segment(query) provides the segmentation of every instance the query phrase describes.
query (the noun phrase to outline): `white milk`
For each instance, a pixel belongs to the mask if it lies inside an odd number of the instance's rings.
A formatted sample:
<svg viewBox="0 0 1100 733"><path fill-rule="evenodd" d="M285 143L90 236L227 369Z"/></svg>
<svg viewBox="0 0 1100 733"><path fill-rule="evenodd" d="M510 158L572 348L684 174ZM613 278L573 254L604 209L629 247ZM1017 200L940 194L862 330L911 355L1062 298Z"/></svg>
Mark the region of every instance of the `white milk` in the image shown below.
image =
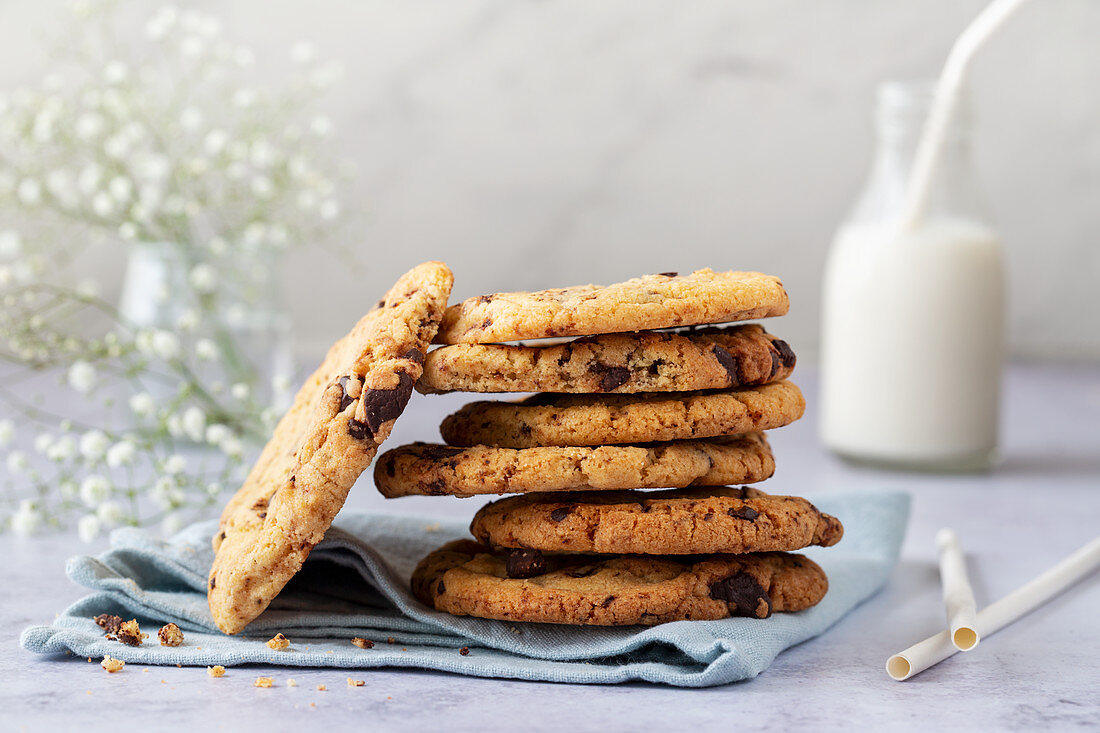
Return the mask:
<svg viewBox="0 0 1100 733"><path fill-rule="evenodd" d="M824 279L821 428L823 442L837 454L862 461L903 467L948 470L987 468L996 452L1001 363L1004 349L1004 268L1000 243L994 231L976 220L931 215L915 229L899 234L893 224L849 223L839 230L829 256Z"/></svg>

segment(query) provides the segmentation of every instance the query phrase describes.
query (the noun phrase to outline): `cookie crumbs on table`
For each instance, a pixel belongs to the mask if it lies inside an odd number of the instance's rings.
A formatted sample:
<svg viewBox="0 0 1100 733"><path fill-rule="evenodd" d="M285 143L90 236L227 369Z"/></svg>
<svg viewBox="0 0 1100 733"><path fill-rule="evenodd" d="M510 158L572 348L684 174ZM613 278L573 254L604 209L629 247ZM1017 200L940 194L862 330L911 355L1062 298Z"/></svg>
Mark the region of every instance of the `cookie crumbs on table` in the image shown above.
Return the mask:
<svg viewBox="0 0 1100 733"><path fill-rule="evenodd" d="M168 623L159 629L158 634L159 641L162 646L173 647L178 647L183 643L184 637L182 632L176 623Z"/></svg>
<svg viewBox="0 0 1100 733"><path fill-rule="evenodd" d="M319 691L326 691L327 689L326 685L322 684L318 684L316 688Z"/></svg>
<svg viewBox="0 0 1100 733"><path fill-rule="evenodd" d="M351 642L355 646L364 649L369 649L374 647L374 641L359 637L354 637Z"/></svg>
<svg viewBox="0 0 1100 733"><path fill-rule="evenodd" d="M290 641L282 633L278 633L265 644L270 648L277 651L282 651L286 649L290 646Z"/></svg>
<svg viewBox="0 0 1100 733"><path fill-rule="evenodd" d="M470 650L468 647L464 646L459 649L459 651L460 655L464 656L468 656L470 654Z"/></svg>
<svg viewBox="0 0 1100 733"><path fill-rule="evenodd" d="M116 634L123 621L121 617L115 615L101 614L92 619L108 634Z"/></svg>
<svg viewBox="0 0 1100 733"><path fill-rule="evenodd" d="M365 680L356 680L351 677L347 678L347 683L349 687L361 687L365 685Z"/></svg>
<svg viewBox="0 0 1100 733"><path fill-rule="evenodd" d="M106 655L103 659L100 664L103 669L110 673L114 673L120 671L125 665L124 661Z"/></svg>
<svg viewBox="0 0 1100 733"><path fill-rule="evenodd" d="M297 683L295 679L291 678L287 680L286 685L288 687L297 687Z"/></svg>
<svg viewBox="0 0 1100 733"><path fill-rule="evenodd" d="M391 636L387 638L386 643L391 645L396 643L396 642L395 638Z"/></svg>
<svg viewBox="0 0 1100 733"><path fill-rule="evenodd" d="M216 665L212 667L207 667L207 672L210 677L218 678L224 676L226 671L222 665Z"/></svg>
<svg viewBox="0 0 1100 733"><path fill-rule="evenodd" d="M254 683L254 687L261 688L272 688L274 681L272 677L258 677Z"/></svg>
<svg viewBox="0 0 1100 733"><path fill-rule="evenodd" d="M148 635L141 632L140 627L136 619L130 619L132 620L121 623L118 628L117 635L118 641L131 646L141 646L144 640Z"/></svg>

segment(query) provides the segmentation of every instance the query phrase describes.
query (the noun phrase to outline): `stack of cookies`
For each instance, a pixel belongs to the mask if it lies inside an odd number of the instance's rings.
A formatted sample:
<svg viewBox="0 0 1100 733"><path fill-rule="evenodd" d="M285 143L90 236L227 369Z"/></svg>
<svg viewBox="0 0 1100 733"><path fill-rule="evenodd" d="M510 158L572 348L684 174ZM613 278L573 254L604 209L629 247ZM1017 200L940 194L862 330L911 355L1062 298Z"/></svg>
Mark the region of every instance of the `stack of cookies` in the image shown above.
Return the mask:
<svg viewBox="0 0 1100 733"><path fill-rule="evenodd" d="M789 300L779 279L758 273L700 271L684 276L668 273L641 277L620 284L481 296L447 309L435 341L446 345L427 353L417 389L428 394L460 391L537 393L520 401L474 401L445 419L440 428L445 444L414 443L382 454L375 466L375 482L384 496L519 494L484 505L471 524L472 539L452 542L423 559L413 575L413 591L426 604L454 614L506 620L573 624L622 625L741 616L764 618L777 611L798 611L816 604L828 589L825 575L815 563L790 551L840 540L841 523L802 498L770 495L744 485L769 479L776 467L764 432L801 418L805 399L788 378L796 363L791 347L756 324L711 326L786 314Z"/></svg>

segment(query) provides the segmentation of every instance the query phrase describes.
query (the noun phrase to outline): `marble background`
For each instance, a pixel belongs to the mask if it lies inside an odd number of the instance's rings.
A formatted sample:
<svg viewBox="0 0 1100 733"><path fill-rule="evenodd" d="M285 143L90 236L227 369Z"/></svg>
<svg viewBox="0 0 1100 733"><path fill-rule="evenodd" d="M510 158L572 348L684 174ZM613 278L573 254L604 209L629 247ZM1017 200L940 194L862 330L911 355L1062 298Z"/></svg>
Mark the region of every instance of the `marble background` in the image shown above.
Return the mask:
<svg viewBox="0 0 1100 733"><path fill-rule="evenodd" d="M329 102L340 153L356 165L354 246L367 266L353 271L343 260L315 250L298 251L285 265L295 278L289 293L301 352L315 356L406 267L426 258L444 258L457 273L456 295L618 280L640 273L701 267L759 269L783 276L794 305L781 330L801 354L812 357L817 343L821 268L830 237L855 197L871 153L870 109L874 85L884 78L929 76L939 68L955 35L985 2L981 0L739 0L683 2L462 0L382 2L228 0L192 4L221 14L229 35L256 45L259 54L285 55L292 42L308 38L348 70ZM1051 359L1100 359L1100 325L1093 296L1100 276L1100 83L1100 4L1089 0L1049 0L1027 6L975 64L979 172L1002 230L1010 262L1012 343L1015 355ZM43 43L62 5L38 0L0 1L0 85L11 86L43 75ZM116 287L124 255L116 251L96 257L91 266Z"/></svg>

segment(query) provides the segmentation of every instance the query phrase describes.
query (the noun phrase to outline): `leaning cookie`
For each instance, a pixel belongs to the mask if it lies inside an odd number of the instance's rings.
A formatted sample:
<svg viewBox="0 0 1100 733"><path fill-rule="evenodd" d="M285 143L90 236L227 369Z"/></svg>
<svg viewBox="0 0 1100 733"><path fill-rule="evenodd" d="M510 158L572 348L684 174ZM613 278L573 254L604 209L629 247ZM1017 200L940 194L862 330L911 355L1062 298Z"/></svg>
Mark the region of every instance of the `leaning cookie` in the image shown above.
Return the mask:
<svg viewBox="0 0 1100 733"><path fill-rule="evenodd" d="M787 379L795 368L795 354L786 342L767 333L761 326L753 324L724 328L710 328L680 332L653 332L619 333L587 337L556 345L459 344L437 348L427 354L423 375L416 388L423 393L443 393L452 391L510 392L626 393L722 389L758 385Z"/></svg>
<svg viewBox="0 0 1100 733"><path fill-rule="evenodd" d="M369 464L407 402L422 371L423 355L443 314L453 277L445 265L433 262L420 265L401 277L381 302L358 322L351 332L331 348L321 366L307 379L241 487L223 511L219 531L213 541L216 554L208 579L208 603L215 623L224 632L234 634L258 617L301 566L313 547L321 540L358 476Z"/></svg>
<svg viewBox="0 0 1100 733"><path fill-rule="evenodd" d="M621 445L590 447L537 447L518 450L479 445L465 448L419 443L399 447L381 455L375 465L375 483L381 493L388 498L410 495L451 495L465 497L477 495L529 492L556 492L585 489L661 488L763 481L774 473L775 465L768 443L760 432L709 439L642 445Z"/></svg>
<svg viewBox="0 0 1100 733"><path fill-rule="evenodd" d="M493 343L526 339L591 335L742 321L785 314L790 306L788 297L779 278L755 272L720 272L704 269L682 276L672 273L643 276L609 286L587 285L533 292L500 293L475 297L447 309L436 340L440 343Z"/></svg>
<svg viewBox="0 0 1100 733"><path fill-rule="evenodd" d="M712 620L735 616L766 618L774 612L796 612L816 605L826 594L829 584L820 566L803 556L781 553L712 556L704 559L636 556L589 557L581 556L543 556L520 551L497 553L468 539L449 543L422 560L412 575L412 592L427 606L453 614L509 621L601 626L650 625L682 620Z"/></svg>
<svg viewBox="0 0 1100 733"><path fill-rule="evenodd" d="M513 448L530 448L540 446L584 446L694 439L773 429L786 425L800 418L805 410L805 401L798 387L788 380L755 387L724 391L619 395L540 394L518 402L479 401L467 404L444 420L439 430L447 444L459 446L486 445Z"/></svg>
<svg viewBox="0 0 1100 733"><path fill-rule="evenodd" d="M494 547L521 548L553 552L671 555L799 550L810 545L832 546L844 535L839 519L821 512L802 497L770 495L750 487L702 487L682 490L649 492L635 491L583 492L552 495L536 494L505 498L482 507L471 522L471 532L480 542Z"/></svg>

